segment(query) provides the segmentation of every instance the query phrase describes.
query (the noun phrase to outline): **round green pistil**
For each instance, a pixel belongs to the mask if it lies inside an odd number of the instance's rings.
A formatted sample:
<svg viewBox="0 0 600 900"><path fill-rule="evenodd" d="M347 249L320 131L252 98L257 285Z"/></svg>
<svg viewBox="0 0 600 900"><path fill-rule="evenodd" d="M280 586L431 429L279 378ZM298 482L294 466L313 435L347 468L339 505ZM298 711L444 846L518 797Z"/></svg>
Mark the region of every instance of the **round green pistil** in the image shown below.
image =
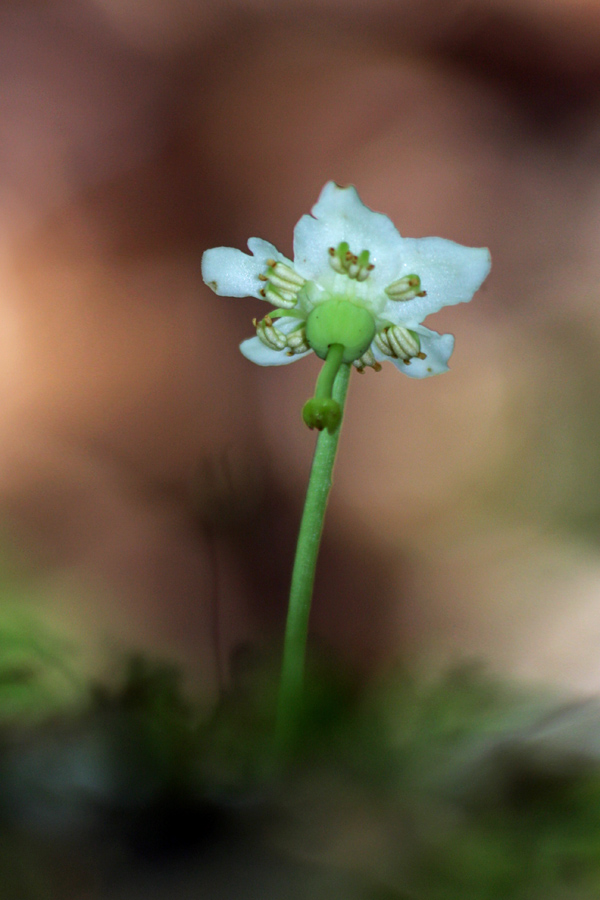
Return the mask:
<svg viewBox="0 0 600 900"><path fill-rule="evenodd" d="M371 344L376 330L375 322L369 311L344 298L332 298L315 307L308 316L306 327L306 338L318 357L326 359L329 347L333 344L341 344L344 348L342 363L350 363L361 357Z"/></svg>

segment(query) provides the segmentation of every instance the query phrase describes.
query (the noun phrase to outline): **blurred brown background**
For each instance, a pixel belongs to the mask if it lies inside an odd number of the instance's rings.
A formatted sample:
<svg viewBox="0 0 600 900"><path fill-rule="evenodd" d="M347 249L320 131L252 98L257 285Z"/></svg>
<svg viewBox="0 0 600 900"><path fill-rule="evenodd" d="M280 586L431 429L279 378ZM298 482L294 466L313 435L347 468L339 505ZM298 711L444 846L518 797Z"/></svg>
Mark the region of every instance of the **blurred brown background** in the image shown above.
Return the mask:
<svg viewBox="0 0 600 900"><path fill-rule="evenodd" d="M406 236L438 235L493 251L493 274L470 306L445 310L426 324L457 336L450 375L421 383L402 378L391 366L353 379L312 617L316 639L370 672L401 658L438 666L457 653L484 658L505 673L553 680L584 691L600 688L600 4L595 0L492 0L216 2L197 0L90 0L42 2L4 0L0 5L0 299L1 307L0 502L8 569L28 582L26 609L82 643L86 668L99 665L109 647L135 645L181 659L209 694L227 674L230 651L246 639L266 644L281 632L295 535L315 438L299 420L319 369L315 359L277 371L252 367L236 349L262 308L256 301L216 298L200 281L202 250L219 245L244 247L248 236L262 236L290 254L293 226L329 179L356 185L366 205L386 213Z"/></svg>

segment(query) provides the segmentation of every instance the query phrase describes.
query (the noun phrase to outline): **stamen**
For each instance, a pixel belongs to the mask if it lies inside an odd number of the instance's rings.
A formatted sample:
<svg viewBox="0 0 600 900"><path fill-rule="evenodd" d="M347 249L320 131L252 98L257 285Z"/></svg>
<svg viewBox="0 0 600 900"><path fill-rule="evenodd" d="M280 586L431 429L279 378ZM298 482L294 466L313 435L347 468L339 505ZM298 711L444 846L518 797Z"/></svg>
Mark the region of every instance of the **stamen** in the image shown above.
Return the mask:
<svg viewBox="0 0 600 900"><path fill-rule="evenodd" d="M305 279L286 264L272 259L266 260L268 266L267 271L258 275L259 280L266 283L265 288L259 290L259 294L275 306L290 309L296 305L299 291L305 285Z"/></svg>
<svg viewBox="0 0 600 900"><path fill-rule="evenodd" d="M329 260L331 267L339 274L346 274L349 278L364 282L374 268L374 264L369 262L370 251L366 250L362 250L358 256L352 253L347 242L343 241L336 248L332 247L328 247Z"/></svg>
<svg viewBox="0 0 600 900"><path fill-rule="evenodd" d="M372 351L369 348L360 358L354 361L353 364L356 368L359 374L363 374L366 366L371 367L376 372L381 371L382 367L380 363L376 360Z"/></svg>
<svg viewBox="0 0 600 900"><path fill-rule="evenodd" d="M273 270L273 272L269 272L268 277L269 283L275 287L286 291L296 293L298 288L302 286L293 281L288 278L282 277Z"/></svg>
<svg viewBox="0 0 600 900"><path fill-rule="evenodd" d="M366 280L371 272L374 268L374 264L369 262L369 258L370 254L368 250L364 250L359 254L357 262L359 267L359 270L356 277L359 282Z"/></svg>
<svg viewBox="0 0 600 900"><path fill-rule="evenodd" d="M274 274L284 279L289 283L301 287L305 284L305 279L289 266L278 261L276 264L270 266ZM268 273L268 274L270 278L270 273Z"/></svg>
<svg viewBox="0 0 600 900"><path fill-rule="evenodd" d="M421 291L421 280L419 276L415 274L410 274L392 283L385 288L385 292L388 297L393 300L406 301L413 299L418 296L421 297L426 296L426 291Z"/></svg>
<svg viewBox="0 0 600 900"><path fill-rule="evenodd" d="M257 332L257 336L264 345L273 350L281 350L285 348L287 344L287 336L273 325L273 323L268 315L264 319L257 323L256 319L252 320Z"/></svg>
<svg viewBox="0 0 600 900"><path fill-rule="evenodd" d="M385 328L375 335L374 342L381 352L396 359L402 359L405 364L409 366L411 358L417 358L422 359L427 357L421 353L420 344L420 340L418 334L413 331L398 325L394 325Z"/></svg>
<svg viewBox="0 0 600 900"><path fill-rule="evenodd" d="M275 288L269 283L266 288L259 291L262 296L275 306L283 308L291 308L295 306L297 302L297 294L292 291Z"/></svg>
<svg viewBox="0 0 600 900"><path fill-rule="evenodd" d="M330 257L329 261L332 268L339 274L345 274L345 269L341 259L336 253L335 249L332 246L329 250Z"/></svg>
<svg viewBox="0 0 600 900"><path fill-rule="evenodd" d="M305 327L291 332L287 335L287 345L289 349L288 355L290 356L304 353L309 351L311 348L307 341Z"/></svg>

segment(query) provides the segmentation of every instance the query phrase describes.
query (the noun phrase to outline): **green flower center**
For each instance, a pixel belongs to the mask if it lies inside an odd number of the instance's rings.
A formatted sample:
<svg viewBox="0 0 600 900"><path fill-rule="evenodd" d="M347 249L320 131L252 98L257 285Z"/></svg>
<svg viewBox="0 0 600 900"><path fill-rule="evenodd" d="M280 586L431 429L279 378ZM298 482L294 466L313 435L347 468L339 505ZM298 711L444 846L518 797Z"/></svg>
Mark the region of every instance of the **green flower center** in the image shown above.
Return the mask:
<svg viewBox="0 0 600 900"><path fill-rule="evenodd" d="M322 359L326 359L329 347L334 344L342 345L344 349L342 363L350 363L360 358L370 346L375 335L376 329L374 318L368 310L355 304L346 298L334 297L316 306L309 314L306 324L306 339L317 355Z"/></svg>

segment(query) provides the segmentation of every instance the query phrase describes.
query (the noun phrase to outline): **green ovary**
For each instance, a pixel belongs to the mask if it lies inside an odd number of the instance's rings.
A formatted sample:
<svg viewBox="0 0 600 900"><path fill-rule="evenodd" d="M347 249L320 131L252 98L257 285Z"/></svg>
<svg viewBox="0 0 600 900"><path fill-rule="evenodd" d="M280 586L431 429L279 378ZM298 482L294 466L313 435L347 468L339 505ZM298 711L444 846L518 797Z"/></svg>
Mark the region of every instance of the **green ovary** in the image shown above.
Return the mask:
<svg viewBox="0 0 600 900"><path fill-rule="evenodd" d="M332 298L315 307L308 316L306 326L306 339L319 358L326 359L329 347L333 344L341 344L344 348L342 363L350 363L361 357L370 346L376 331L375 321L368 310L344 298Z"/></svg>

